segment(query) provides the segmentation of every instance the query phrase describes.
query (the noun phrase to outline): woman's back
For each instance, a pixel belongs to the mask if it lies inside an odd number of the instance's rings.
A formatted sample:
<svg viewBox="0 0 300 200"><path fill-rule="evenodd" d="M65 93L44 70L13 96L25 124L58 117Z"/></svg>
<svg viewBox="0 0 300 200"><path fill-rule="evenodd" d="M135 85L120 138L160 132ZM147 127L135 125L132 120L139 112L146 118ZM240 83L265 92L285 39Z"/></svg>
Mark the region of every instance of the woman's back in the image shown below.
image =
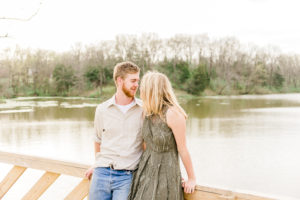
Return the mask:
<svg viewBox="0 0 300 200"><path fill-rule="evenodd" d="M141 199L146 200L154 199L165 200L169 199L176 200L183 200L183 193L181 185L181 176L179 164L178 153L175 139L172 131L168 126L166 122L166 109L161 119L158 115L154 115L146 117L143 123L142 134L146 145L146 149L139 164L139 167L133 177L133 181L130 194L128 199L133 200L133 199L137 200Z"/></svg>

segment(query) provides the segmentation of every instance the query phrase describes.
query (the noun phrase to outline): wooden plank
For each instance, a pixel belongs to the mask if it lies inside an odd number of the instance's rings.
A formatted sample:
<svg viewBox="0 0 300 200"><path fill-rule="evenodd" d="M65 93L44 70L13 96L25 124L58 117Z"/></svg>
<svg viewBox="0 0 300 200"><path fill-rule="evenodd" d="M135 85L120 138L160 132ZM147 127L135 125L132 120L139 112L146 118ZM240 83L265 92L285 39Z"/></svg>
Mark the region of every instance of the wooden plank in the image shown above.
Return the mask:
<svg viewBox="0 0 300 200"><path fill-rule="evenodd" d="M195 190L197 191L201 191L210 193L214 193L218 195L225 195L229 196L233 194L232 193L231 191L222 189L214 188L203 186L196 185Z"/></svg>
<svg viewBox="0 0 300 200"><path fill-rule="evenodd" d="M58 174L50 172L46 172L38 181L29 191L22 199L23 200L35 200L39 198L48 188L59 176L61 174Z"/></svg>
<svg viewBox="0 0 300 200"><path fill-rule="evenodd" d="M196 189L194 193L192 194L184 194L184 199L187 200L235 200L235 195L234 197L230 191L226 191L220 190L221 191L215 190L210 188L209 190L201 189L200 189L196 187Z"/></svg>
<svg viewBox="0 0 300 200"><path fill-rule="evenodd" d="M234 195L236 196L236 200L275 200L275 198L268 198L254 195L242 193L233 192L233 196Z"/></svg>
<svg viewBox="0 0 300 200"><path fill-rule="evenodd" d="M14 184L24 172L26 169L25 167L15 166L14 166L2 181L0 184L0 199L4 198L3 197Z"/></svg>
<svg viewBox="0 0 300 200"><path fill-rule="evenodd" d="M85 174L86 170L90 167L89 165L85 165L73 162L69 162L63 161L44 158L35 156L31 156L19 154L4 152L0 152L0 162L16 165L28 168L38 169L41 170L55 173L68 175L83 178L85 178Z"/></svg>
<svg viewBox="0 0 300 200"><path fill-rule="evenodd" d="M88 179L83 179L68 195L64 200L81 200L85 198L88 194L89 190L89 183Z"/></svg>
<svg viewBox="0 0 300 200"><path fill-rule="evenodd" d="M203 192L195 192L197 193L189 194L185 194L184 197L185 200L235 200L235 198L233 197L229 197L214 195L209 193Z"/></svg>
<svg viewBox="0 0 300 200"><path fill-rule="evenodd" d="M253 195L241 193L234 192L227 190L220 189L201 186L197 185L193 194L184 194L185 200L273 200L275 199Z"/></svg>

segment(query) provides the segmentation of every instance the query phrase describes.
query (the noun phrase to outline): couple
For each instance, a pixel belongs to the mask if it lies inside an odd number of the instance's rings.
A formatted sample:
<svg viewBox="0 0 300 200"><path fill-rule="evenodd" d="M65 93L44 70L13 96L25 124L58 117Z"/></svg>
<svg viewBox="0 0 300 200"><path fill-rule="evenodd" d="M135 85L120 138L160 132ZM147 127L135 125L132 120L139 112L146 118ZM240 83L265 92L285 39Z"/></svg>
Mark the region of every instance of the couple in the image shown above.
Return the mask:
<svg viewBox="0 0 300 200"><path fill-rule="evenodd" d="M113 75L117 90L116 94L110 99L103 103L97 106L94 123L95 131L95 164L85 173L88 178L92 177L89 195L89 200L168 200L183 200L183 191L187 193L192 193L195 188L196 181L191 159L186 146L186 139L185 135L187 115L178 103L169 80L164 74L157 72L148 72L143 76L140 87L140 96L142 101L134 97L139 85L139 74L140 70L138 66L131 62L122 62L115 66ZM188 180L182 182L178 154L179 153L188 175Z"/></svg>

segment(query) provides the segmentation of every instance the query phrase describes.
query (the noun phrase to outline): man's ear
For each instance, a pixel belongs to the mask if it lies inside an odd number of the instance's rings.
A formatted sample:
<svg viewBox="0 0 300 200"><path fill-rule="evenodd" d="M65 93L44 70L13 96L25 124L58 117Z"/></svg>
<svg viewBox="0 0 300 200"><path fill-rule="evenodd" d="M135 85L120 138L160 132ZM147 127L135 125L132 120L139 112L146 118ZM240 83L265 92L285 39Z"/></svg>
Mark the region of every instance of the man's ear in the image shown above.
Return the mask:
<svg viewBox="0 0 300 200"><path fill-rule="evenodd" d="M123 81L124 80L120 77L117 77L117 81L116 79L117 83L117 86L122 85Z"/></svg>

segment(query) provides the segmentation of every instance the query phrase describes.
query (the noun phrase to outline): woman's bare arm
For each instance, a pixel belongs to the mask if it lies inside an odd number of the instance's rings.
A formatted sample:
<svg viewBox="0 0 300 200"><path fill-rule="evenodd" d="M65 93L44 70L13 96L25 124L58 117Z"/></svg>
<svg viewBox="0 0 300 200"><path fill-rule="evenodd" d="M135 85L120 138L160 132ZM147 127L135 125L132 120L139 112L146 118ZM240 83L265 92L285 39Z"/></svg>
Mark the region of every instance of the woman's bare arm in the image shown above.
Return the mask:
<svg viewBox="0 0 300 200"><path fill-rule="evenodd" d="M183 114L179 112L176 108L172 107L170 108L169 108L166 115L167 121L168 126L172 129L176 142L178 151L185 168L188 176L188 180L184 183L184 191L187 193L192 193L194 190L196 183L196 179L190 155L186 145L186 120Z"/></svg>

